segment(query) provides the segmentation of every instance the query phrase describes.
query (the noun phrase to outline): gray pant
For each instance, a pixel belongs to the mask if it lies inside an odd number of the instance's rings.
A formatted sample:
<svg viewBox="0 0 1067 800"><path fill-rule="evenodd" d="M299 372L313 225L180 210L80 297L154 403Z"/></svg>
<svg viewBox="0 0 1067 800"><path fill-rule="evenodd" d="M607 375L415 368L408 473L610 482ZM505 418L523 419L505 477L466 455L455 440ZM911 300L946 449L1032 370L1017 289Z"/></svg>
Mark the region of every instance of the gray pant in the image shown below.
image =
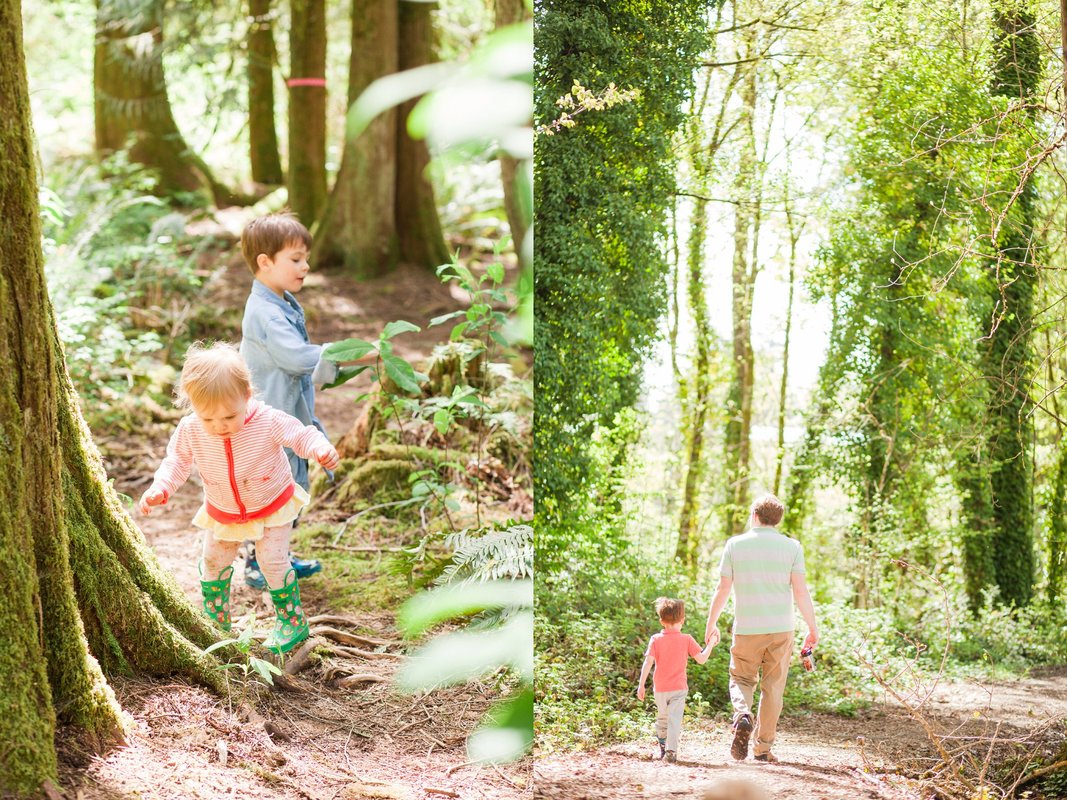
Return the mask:
<svg viewBox="0 0 1067 800"><path fill-rule="evenodd" d="M665 692L654 692L654 698L657 706L656 733L660 739L666 738L666 750L677 751L678 747L685 704L687 689Z"/></svg>

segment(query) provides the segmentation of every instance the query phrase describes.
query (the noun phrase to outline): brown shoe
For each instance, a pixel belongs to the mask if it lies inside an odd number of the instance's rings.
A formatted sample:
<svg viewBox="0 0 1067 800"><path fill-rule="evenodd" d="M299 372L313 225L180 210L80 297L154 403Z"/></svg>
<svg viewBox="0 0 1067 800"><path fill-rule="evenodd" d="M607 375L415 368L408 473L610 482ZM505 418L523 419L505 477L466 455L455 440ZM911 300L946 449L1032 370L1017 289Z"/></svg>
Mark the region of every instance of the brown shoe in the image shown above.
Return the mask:
<svg viewBox="0 0 1067 800"><path fill-rule="evenodd" d="M734 724L734 736L731 748L731 754L733 758L740 761L747 758L749 741L753 727L750 716L746 714L738 718Z"/></svg>
<svg viewBox="0 0 1067 800"><path fill-rule="evenodd" d="M779 759L771 752L765 753L753 756L755 761L763 763L779 763Z"/></svg>

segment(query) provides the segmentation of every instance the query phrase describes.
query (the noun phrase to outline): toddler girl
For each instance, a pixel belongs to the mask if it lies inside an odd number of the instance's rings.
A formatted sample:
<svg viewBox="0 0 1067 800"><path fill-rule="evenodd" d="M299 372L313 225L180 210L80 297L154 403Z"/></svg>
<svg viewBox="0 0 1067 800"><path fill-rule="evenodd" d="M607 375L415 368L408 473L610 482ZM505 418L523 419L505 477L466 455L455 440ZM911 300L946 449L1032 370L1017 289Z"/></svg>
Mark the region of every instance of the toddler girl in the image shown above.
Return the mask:
<svg viewBox="0 0 1067 800"><path fill-rule="evenodd" d="M288 550L293 521L310 498L305 490L294 483L284 446L331 469L337 466L340 458L331 443L316 427L302 425L296 418L254 400L249 370L235 347L219 342L210 347L194 345L187 354L177 393L179 406L193 411L180 420L167 448L167 455L138 504L142 513L149 514L152 506L161 505L184 483L196 463L204 485L205 500L192 521L205 532L200 572L204 612L224 630L230 630L229 595L232 564L241 540L256 540L259 563L276 610L277 624L263 646L284 653L308 637L308 625L300 604L298 581L289 563Z"/></svg>

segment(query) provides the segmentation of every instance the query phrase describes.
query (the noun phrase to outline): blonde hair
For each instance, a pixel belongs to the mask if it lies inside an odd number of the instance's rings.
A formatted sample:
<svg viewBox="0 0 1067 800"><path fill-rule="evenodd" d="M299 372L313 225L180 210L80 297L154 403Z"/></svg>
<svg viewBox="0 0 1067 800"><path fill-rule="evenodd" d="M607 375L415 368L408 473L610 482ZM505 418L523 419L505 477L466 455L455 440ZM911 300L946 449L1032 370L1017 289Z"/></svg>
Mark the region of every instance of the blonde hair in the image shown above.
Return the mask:
<svg viewBox="0 0 1067 800"><path fill-rule="evenodd" d="M230 343L217 342L209 346L197 341L187 351L176 394L178 407L183 408L196 407L213 409L224 403L245 399L250 396L252 388L250 371L236 347Z"/></svg>
<svg viewBox="0 0 1067 800"><path fill-rule="evenodd" d="M684 617L684 601L665 597L659 597L655 602L655 608L661 624L673 624L681 621Z"/></svg>
<svg viewBox="0 0 1067 800"><path fill-rule="evenodd" d="M759 521L763 524L772 527L777 526L781 521L784 515L784 504L775 496L770 493L756 499L753 503L751 509Z"/></svg>
<svg viewBox="0 0 1067 800"><path fill-rule="evenodd" d="M265 254L272 260L278 252L290 245L302 244L310 250L312 243L312 238L308 230L299 220L295 214L289 211L282 211L253 219L244 229L241 236L242 253L247 264L253 275L257 275L259 270L257 260L259 254Z"/></svg>

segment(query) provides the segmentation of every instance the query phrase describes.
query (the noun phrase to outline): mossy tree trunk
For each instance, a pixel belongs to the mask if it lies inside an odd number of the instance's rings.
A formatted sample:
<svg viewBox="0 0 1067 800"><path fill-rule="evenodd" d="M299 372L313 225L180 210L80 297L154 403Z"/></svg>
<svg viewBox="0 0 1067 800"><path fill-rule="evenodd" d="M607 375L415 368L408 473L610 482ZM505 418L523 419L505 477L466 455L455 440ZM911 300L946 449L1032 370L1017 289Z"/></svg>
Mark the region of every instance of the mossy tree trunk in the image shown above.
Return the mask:
<svg viewBox="0 0 1067 800"><path fill-rule="evenodd" d="M519 253L527 232L532 214L532 210L524 199L528 194L519 182L520 176L518 160L505 154L500 156L500 162L506 213L515 248ZM532 16L523 0L495 0L495 23L497 28L526 21Z"/></svg>
<svg viewBox="0 0 1067 800"><path fill-rule="evenodd" d="M156 171L159 176L158 190L162 194L207 190L218 205L241 201L217 181L205 163L190 150L176 124L168 96L163 66L163 4L161 0L126 2L122 0L98 0L94 60L94 109L96 149L102 156L129 146L131 159Z"/></svg>
<svg viewBox="0 0 1067 800"><path fill-rule="evenodd" d="M380 115L355 139L345 141L340 169L316 236L313 257L319 263L340 265L359 278L385 274L395 266L397 254L396 206L396 142L397 110L391 109ZM373 0L365 4L354 4L353 8L349 87L349 106L376 79L397 71L398 4L393 0Z"/></svg>
<svg viewBox="0 0 1067 800"><path fill-rule="evenodd" d="M248 90L250 161L253 181L264 184L277 185L283 183L283 175L279 154L275 122L274 65L276 58L271 0L249 0L250 27L248 41Z"/></svg>
<svg viewBox="0 0 1067 800"><path fill-rule="evenodd" d="M400 105L396 126L397 146L397 163L395 201L399 256L401 260L417 265L433 268L449 261L448 249L443 237L432 184L427 170L431 161L426 141L413 139L408 133L406 122L417 98ZM398 70L403 71L431 63L435 60L432 13L437 7L437 3L400 1L399 6L398 43Z"/></svg>
<svg viewBox="0 0 1067 800"><path fill-rule="evenodd" d="M179 673L221 691L221 678L200 648L215 640L213 632L185 600L174 581L164 573L107 482L100 459L83 421L63 361L44 278L34 153L18 0L0 0L0 42L6 57L0 65L0 229L0 468L6 477L0 484L0 602L5 610L0 623L0 707L5 715L0 747L0 796L37 793L45 781L56 779L57 761L53 739L57 725L73 725L95 746L122 738L124 722L104 674L111 672L161 675Z"/></svg>
<svg viewBox="0 0 1067 800"><path fill-rule="evenodd" d="M982 351L982 366L991 386L987 425L993 524L987 544L991 551L1001 602L1021 606L1030 603L1034 584L1033 521L1032 401L1028 393L1032 369L1031 338L1034 300L1037 288L1037 272L1032 259L1031 245L1037 214L1037 192L1032 176L1023 183L1014 207L1001 224L996 259L989 267L995 271L995 301L1000 316L998 325ZM993 94L1017 99L1024 104L1034 101L1041 72L1041 46L1037 37L1035 16L1018 0L1003 6L995 4L993 18L996 31L996 62L993 75ZM1014 113L1028 116L1018 124L1023 131L1033 125L1032 111L1019 111Z"/></svg>
<svg viewBox="0 0 1067 800"><path fill-rule="evenodd" d="M306 226L311 227L323 212L327 198L326 159L326 102L325 69L327 40L324 0L291 0L289 104L289 157L288 174L289 206Z"/></svg>

